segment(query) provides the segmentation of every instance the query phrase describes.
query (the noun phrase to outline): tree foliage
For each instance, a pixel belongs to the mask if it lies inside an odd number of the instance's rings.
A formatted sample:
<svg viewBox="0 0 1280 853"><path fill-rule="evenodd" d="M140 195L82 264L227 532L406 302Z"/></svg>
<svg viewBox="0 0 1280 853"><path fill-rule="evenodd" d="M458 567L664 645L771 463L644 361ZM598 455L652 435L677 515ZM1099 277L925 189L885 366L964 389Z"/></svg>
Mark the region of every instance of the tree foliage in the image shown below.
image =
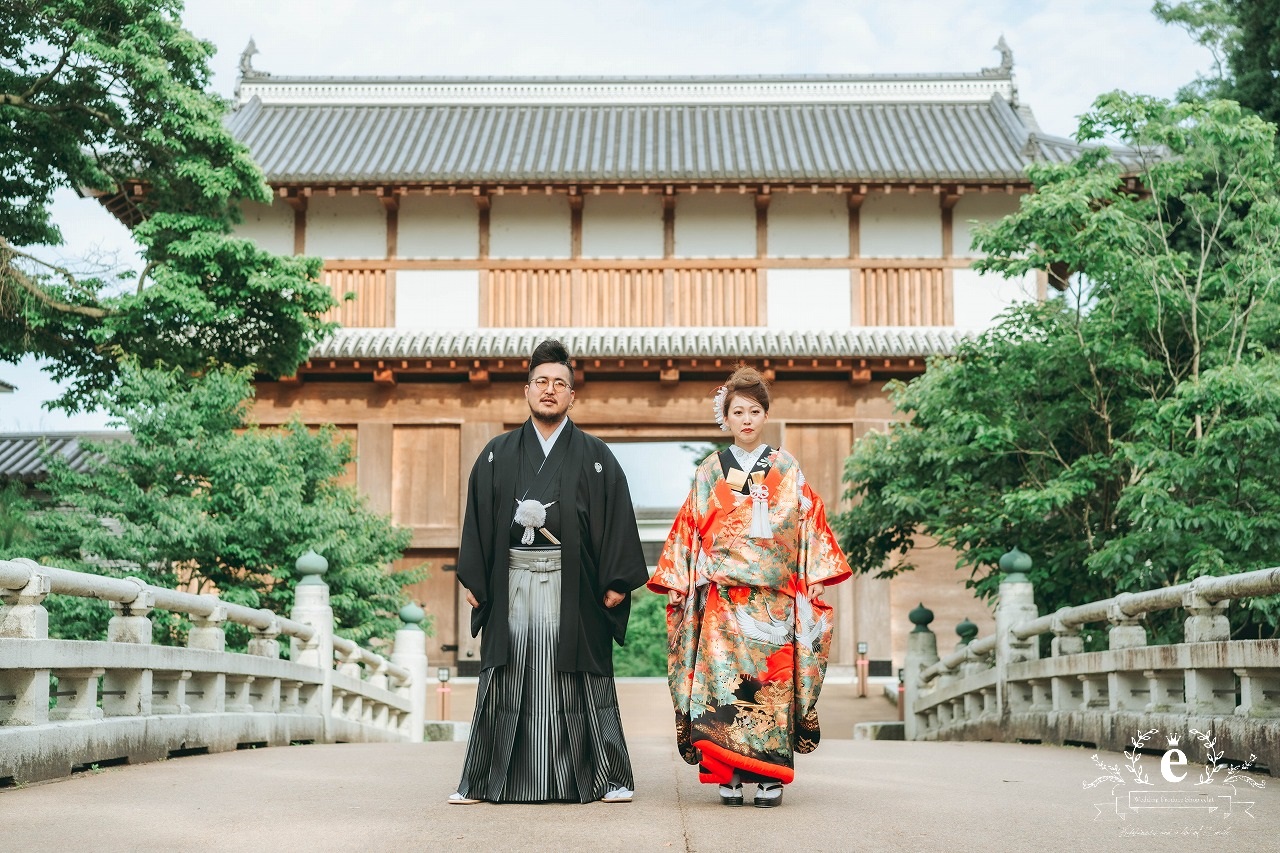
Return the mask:
<svg viewBox="0 0 1280 853"><path fill-rule="evenodd" d="M184 585L196 592L217 591L225 600L287 614L293 605L296 559L310 547L329 559L328 582L339 634L358 641L391 636L399 624L395 615L405 600L401 586L421 579L421 570L391 574L386 567L408 546L409 532L369 509L354 488L337 483L354 454L329 426L313 432L295 422L278 429L261 429L247 422L248 377L244 371L220 370L192 379L180 371L145 370L126 365L119 388L94 399L131 430L132 441L85 442L97 459L88 472L76 472L56 457L48 460L51 508L32 517L35 538L22 547L31 555L67 567L117 576L133 576L169 588ZM78 639L101 639L108 613L96 604L53 597L49 603L63 609L50 627ZM157 611L157 637L164 642L181 642L186 625ZM228 628L229 641L245 640Z"/></svg>
<svg viewBox="0 0 1280 853"><path fill-rule="evenodd" d="M181 0L13 0L0 7L0 360L14 361L29 353L51 360L54 378L72 381L61 405L81 408L95 391L111 387L125 355L148 367L163 363L197 372L210 360L276 375L290 374L326 328L319 318L333 301L318 279L319 260L277 256L230 236L244 200L270 202L270 193L248 151L224 129L225 103L208 91L213 46L181 28ZM117 199L142 221L133 231L145 265L141 272L87 273L53 263L32 247L61 245L62 237L50 204L59 187Z"/></svg>
<svg viewBox="0 0 1280 853"><path fill-rule="evenodd" d="M980 594L993 595L998 579L989 572L1001 553L1016 544L1036 558L1031 576L1042 608L1048 609L1217 574L1274 566L1280 553L1280 457L1273 451L1280 433L1280 196L1273 127L1228 101L1172 103L1117 93L1101 97L1079 127L1080 140L1120 139L1131 148L1117 159L1100 147L1067 164L1036 164L1029 172L1037 191L1023 198L1019 212L980 232L975 244L988 255L978 267L1012 276L1053 267L1070 282L1062 297L1017 307L951 358L935 361L923 377L893 390L895 406L911 419L861 441L846 464L849 495L860 502L839 520L851 562L861 571L891 575L912 566L885 561L908 550L921 532L958 551ZM1276 626L1280 610L1272 600L1247 603L1236 627ZM1142 189L1127 191L1124 177L1135 170Z"/></svg>
<svg viewBox="0 0 1280 853"><path fill-rule="evenodd" d="M1181 0L1181 2L1155 2L1152 11L1163 22L1183 27L1197 43L1208 49L1214 57L1214 70L1183 89L1183 98L1203 97L1235 100L1272 123L1280 123L1280 89L1275 85L1280 73L1280 0Z"/></svg>

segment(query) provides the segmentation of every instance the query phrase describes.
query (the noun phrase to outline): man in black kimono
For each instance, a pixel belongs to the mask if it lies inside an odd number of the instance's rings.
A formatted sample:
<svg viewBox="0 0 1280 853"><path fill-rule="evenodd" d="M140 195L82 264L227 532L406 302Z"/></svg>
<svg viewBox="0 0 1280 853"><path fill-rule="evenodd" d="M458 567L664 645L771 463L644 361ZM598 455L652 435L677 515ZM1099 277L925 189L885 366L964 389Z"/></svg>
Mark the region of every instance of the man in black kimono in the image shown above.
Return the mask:
<svg viewBox="0 0 1280 853"><path fill-rule="evenodd" d="M568 352L560 341L544 341L533 351L525 393L532 417L519 428L492 439L480 454L471 472L457 573L472 609L472 636L483 631L475 713L461 781L448 802L630 802L634 782L619 715L612 665L612 642L624 643L632 590L646 583L648 576L625 476L605 442L578 429L567 416L574 399L573 372Z"/></svg>

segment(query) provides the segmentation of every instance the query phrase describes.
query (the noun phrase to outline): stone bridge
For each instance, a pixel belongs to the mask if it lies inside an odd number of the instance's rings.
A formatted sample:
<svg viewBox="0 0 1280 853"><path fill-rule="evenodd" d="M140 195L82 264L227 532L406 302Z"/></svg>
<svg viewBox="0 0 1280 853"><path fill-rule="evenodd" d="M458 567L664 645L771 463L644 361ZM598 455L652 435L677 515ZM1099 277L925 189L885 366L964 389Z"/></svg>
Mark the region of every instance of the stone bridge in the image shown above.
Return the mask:
<svg viewBox="0 0 1280 853"><path fill-rule="evenodd" d="M973 640L942 661L921 613L906 674L906 730L916 741L853 739L854 722L897 716L883 696L858 697L851 685L829 684L823 697L824 739L816 753L800 758L782 810L726 809L675 752L663 681L624 680L618 685L639 791L627 805L449 806L444 802L460 773L464 743L421 741L427 702L426 657L412 611L388 659L334 637L323 580L309 574L289 619L125 580L106 588L82 575L20 561L0 562L0 839L12 850L233 850L278 848L321 851L460 850L717 851L731 849L810 851L1271 850L1280 836L1280 789L1261 767L1276 747L1269 678L1278 663L1272 648L1215 639L1224 600L1271 589L1262 573L1203 583L1191 591L1132 597L1043 617L1034 614L1026 578L1006 577L995 639ZM1101 611L1119 628L1132 628L1139 612L1156 605L1189 607L1189 642L1170 647L1143 647L1132 629L1107 652L1073 650L1073 632ZM94 594L118 605L106 643L49 640L41 598L58 594ZM159 607L190 613L197 628L186 650L148 646L147 609ZM227 620L251 626L256 643L245 656L223 651L219 631ZM1163 735L1192 728L1208 734L1222 754L1209 762L1194 735L1172 749ZM1040 661L1032 637L1055 631L1055 655ZM1136 746L1120 741L1125 726L1160 730ZM1244 771L1232 764L1247 741L1258 760ZM279 636L290 636L291 661L271 655ZM1198 705L1203 676L1211 709ZM1224 669L1233 675L1230 713Z"/></svg>

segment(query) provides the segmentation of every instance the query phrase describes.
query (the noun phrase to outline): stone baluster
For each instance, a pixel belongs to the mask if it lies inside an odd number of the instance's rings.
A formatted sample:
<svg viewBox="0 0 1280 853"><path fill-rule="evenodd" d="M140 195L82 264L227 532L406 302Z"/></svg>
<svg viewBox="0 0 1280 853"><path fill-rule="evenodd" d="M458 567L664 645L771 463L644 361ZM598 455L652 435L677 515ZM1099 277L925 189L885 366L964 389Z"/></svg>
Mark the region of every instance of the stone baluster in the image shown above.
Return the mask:
<svg viewBox="0 0 1280 853"><path fill-rule="evenodd" d="M1246 709L1251 707L1264 695L1254 689L1253 679L1246 675L1242 678L1239 670L1203 667L1187 669L1184 674L1184 696L1189 712L1209 715L1226 714L1248 715ZM1183 607L1189 614L1184 623L1184 638L1187 643L1225 642L1230 640L1230 625L1226 614L1228 601L1211 602L1203 596L1196 581L1192 581L1190 590L1183 595ZM1240 679L1241 704L1236 706L1237 679Z"/></svg>
<svg viewBox="0 0 1280 853"><path fill-rule="evenodd" d="M298 663L315 668L318 684L312 689L308 689L300 704L304 713L319 715L323 718L322 730L325 741L331 740L330 717L332 712L334 660L333 639L334 619L329 600L329 589L322 576L329 566L327 560L313 550L309 550L296 561L297 572L304 577L295 587L295 603L290 615L292 619L310 626L316 632L311 640L304 642L295 637L291 638L291 658Z"/></svg>
<svg viewBox="0 0 1280 853"><path fill-rule="evenodd" d="M200 649L217 653L225 652L225 624L227 617L225 604L215 596L205 595L200 596L213 604L208 616L192 614L187 646L192 649ZM184 699L189 693L192 706L198 711L204 713L222 713L228 710L228 677L224 672L198 672L191 677L184 693ZM233 685L232 690L233 696L238 696L239 691ZM232 705L237 705L239 699L233 698Z"/></svg>
<svg viewBox="0 0 1280 853"><path fill-rule="evenodd" d="M48 640L48 614L42 603L51 590L50 577L37 571L39 565L29 560L21 559L12 561L31 569L31 575L26 585L19 589L0 588L0 638ZM49 669L0 669L0 725L40 725L49 721Z"/></svg>
<svg viewBox="0 0 1280 853"><path fill-rule="evenodd" d="M1132 617L1124 611L1125 601L1131 597L1129 593L1121 593L1108 607L1107 619L1110 625L1108 632L1108 649L1115 650L1147 646L1148 642L1145 624L1145 612Z"/></svg>
<svg viewBox="0 0 1280 853"><path fill-rule="evenodd" d="M250 628L250 637L247 650L248 654L260 657L279 659L280 649L278 638L281 631L278 619L274 614L270 614L270 624L265 629ZM269 679L258 682L259 695L254 704L255 710L271 713L278 713L282 708L281 683L279 679ZM296 693L294 697L294 709L296 709Z"/></svg>
<svg viewBox="0 0 1280 853"><path fill-rule="evenodd" d="M991 709L1003 720L1019 704L1009 696L1008 669L1011 664L1039 659L1039 644L1037 636L1019 640L1012 632L1014 626L1037 618L1039 614L1034 601L1034 587L1025 573L1033 566L1029 555L1015 547L1000 557L999 566L1004 575L999 586L999 596L995 614L996 647L995 651L996 675L994 696L986 697L991 700Z"/></svg>
<svg viewBox="0 0 1280 853"><path fill-rule="evenodd" d="M909 635L903 676L904 684L903 708L904 734L906 740L920 739L926 732L926 718L916 713L917 698L921 695L920 672L939 661L936 636L928 627L935 616L921 603L909 613L909 618L916 627Z"/></svg>
<svg viewBox="0 0 1280 853"><path fill-rule="evenodd" d="M396 632L391 661L408 669L411 674L408 683L399 685L396 691L408 695L411 701L411 709L406 722L408 729L407 733L411 742L422 742L424 738L425 708L427 693L427 683L428 659L426 649L426 634L420 626L425 619L425 613L421 607L411 603L400 609L399 614L404 626Z"/></svg>
<svg viewBox="0 0 1280 853"><path fill-rule="evenodd" d="M148 716L152 714L153 678L150 669L109 669L104 673L102 696L102 708L105 716ZM114 614L108 624L107 641L114 643L152 645L152 623L149 616L155 602L144 581L133 577L125 579L137 585L138 593L129 603L111 602L110 606Z"/></svg>
<svg viewBox="0 0 1280 853"><path fill-rule="evenodd" d="M363 718L363 697L357 692L339 694L335 689L334 696L333 715L344 717L355 722L361 722ZM363 654L358 646L349 652L338 652L337 657L340 662L337 668L338 672L358 682L362 680L363 671L360 665Z"/></svg>

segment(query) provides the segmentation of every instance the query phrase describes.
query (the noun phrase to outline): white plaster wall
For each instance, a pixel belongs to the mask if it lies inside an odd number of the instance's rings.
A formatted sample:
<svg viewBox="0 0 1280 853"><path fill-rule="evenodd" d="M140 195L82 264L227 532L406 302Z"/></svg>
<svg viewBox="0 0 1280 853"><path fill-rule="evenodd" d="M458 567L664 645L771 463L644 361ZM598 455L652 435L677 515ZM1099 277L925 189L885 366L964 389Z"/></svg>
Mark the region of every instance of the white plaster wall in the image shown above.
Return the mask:
<svg viewBox="0 0 1280 853"><path fill-rule="evenodd" d="M1001 193L969 193L961 197L953 209L953 249L955 257L976 257L982 254L971 249L973 230L977 224L987 225L997 221L1007 215L1016 212L1019 206L1021 196Z"/></svg>
<svg viewBox="0 0 1280 853"><path fill-rule="evenodd" d="M397 328L476 328L479 324L479 296L480 272L473 270L397 270L396 275L396 293L395 324Z"/></svg>
<svg viewBox="0 0 1280 853"><path fill-rule="evenodd" d="M851 318L851 293L850 274L848 270L828 269L813 270L803 269L770 269L767 273L767 325L772 328L807 329L849 327Z"/></svg>
<svg viewBox="0 0 1280 853"><path fill-rule="evenodd" d="M930 192L911 194L896 191L890 194L876 193L867 195L861 207L860 218L860 254L865 257L940 257L942 250L940 198Z"/></svg>
<svg viewBox="0 0 1280 853"><path fill-rule="evenodd" d="M979 329L989 327L998 313L1016 302L1036 299L1037 287L1034 272L1012 279L1006 279L995 273L983 273L969 269L955 269L953 273L953 288L954 322L957 327Z"/></svg>
<svg viewBox="0 0 1280 853"><path fill-rule="evenodd" d="M494 258L567 258L570 253L571 214L567 197L560 195L505 195L492 197L490 216L490 256Z"/></svg>
<svg viewBox="0 0 1280 853"><path fill-rule="evenodd" d="M772 195L768 211L768 253L770 257L848 257L849 245L848 204L845 196L826 193L820 194L804 193L786 194Z"/></svg>
<svg viewBox="0 0 1280 853"><path fill-rule="evenodd" d="M661 258L663 254L662 198L658 195L623 194L605 194L598 195L585 195L583 205L582 252L584 257L601 258Z"/></svg>
<svg viewBox="0 0 1280 853"><path fill-rule="evenodd" d="M476 258L479 254L478 208L471 196L432 196L406 196L401 199L398 217L397 255L402 258L423 259L441 259Z"/></svg>
<svg viewBox="0 0 1280 853"><path fill-rule="evenodd" d="M754 196L735 192L718 194L704 191L696 194L682 194L678 196L675 209L675 255L683 258L706 257L739 257L754 258L756 254L756 235Z"/></svg>
<svg viewBox="0 0 1280 853"><path fill-rule="evenodd" d="M308 203L305 250L308 255L339 259L369 259L386 257L387 240L385 211L380 201L374 196L326 195L313 195Z"/></svg>
<svg viewBox="0 0 1280 853"><path fill-rule="evenodd" d="M278 254L291 255L294 249L294 211L287 203L277 200L270 206L251 201L245 202L242 207L243 221L234 228L233 232L236 237L251 240L264 250Z"/></svg>

